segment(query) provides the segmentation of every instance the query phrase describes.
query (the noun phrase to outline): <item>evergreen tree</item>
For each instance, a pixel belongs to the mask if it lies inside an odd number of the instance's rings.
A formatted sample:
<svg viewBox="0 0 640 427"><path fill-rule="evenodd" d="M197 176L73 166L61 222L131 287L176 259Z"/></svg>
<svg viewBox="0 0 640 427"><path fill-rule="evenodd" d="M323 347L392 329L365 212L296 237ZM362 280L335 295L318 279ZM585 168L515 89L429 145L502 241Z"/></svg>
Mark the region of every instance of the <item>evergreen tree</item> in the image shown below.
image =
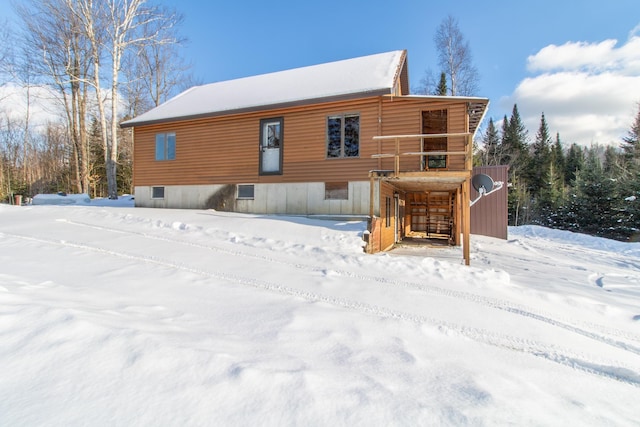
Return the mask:
<svg viewBox="0 0 640 427"><path fill-rule="evenodd" d="M567 193L565 173L566 165L566 160L559 133L556 133L556 139L551 151L551 160L549 176L549 183L550 187L548 196L548 200L554 211L551 215L554 219L553 220L554 226L558 216L558 210L562 208L566 203Z"/></svg>
<svg viewBox="0 0 640 427"><path fill-rule="evenodd" d="M640 103L639 103L636 118L623 142L622 148L623 152L623 172L620 177L621 195L621 224L628 239L632 241L640 241Z"/></svg>
<svg viewBox="0 0 640 427"><path fill-rule="evenodd" d="M561 227L561 220L558 212L559 208L563 206L565 202L563 181L564 180L562 175L553 162L550 162L546 174L548 182L541 188L538 196L535 202L535 222L541 225L553 228Z"/></svg>
<svg viewBox="0 0 640 427"><path fill-rule="evenodd" d="M606 175L601 161L598 147L592 147L587 153L584 168L576 175L575 188L576 197L575 208L577 231L592 235L621 239L618 220L620 211L616 205L619 201L616 182Z"/></svg>
<svg viewBox="0 0 640 427"><path fill-rule="evenodd" d="M445 72L441 72L439 83L437 87L437 93L434 95L442 96L446 96L447 94L447 80Z"/></svg>
<svg viewBox="0 0 640 427"><path fill-rule="evenodd" d="M622 147L625 154L626 161L631 163L634 168L637 168L640 157L640 102L638 105L638 111L634 122L628 132L627 136L622 139L624 143Z"/></svg>
<svg viewBox="0 0 640 427"><path fill-rule="evenodd" d="M528 192L526 184L520 176L516 175L510 178L510 186L508 196L508 224L514 226L526 224L530 222L531 204L531 198Z"/></svg>
<svg viewBox="0 0 640 427"><path fill-rule="evenodd" d="M105 163L104 148L102 144L101 128L96 117L94 117L91 122L88 134L89 158L89 185L92 197L104 197L108 195L107 190L107 185Z"/></svg>
<svg viewBox="0 0 640 427"><path fill-rule="evenodd" d="M508 164L513 174L522 174L525 169L528 162L528 151L527 147L528 133L522 121L516 104L514 104L513 110L503 135L503 151L508 154L509 160Z"/></svg>
<svg viewBox="0 0 640 427"><path fill-rule="evenodd" d="M525 174L528 161L527 138L527 131L521 119L516 105L514 104L513 110L510 119L503 122L502 149L502 160L501 164L509 165L509 181L511 185L508 198L508 207L511 225L523 224L528 222L530 210L530 197L526 180Z"/></svg>
<svg viewBox="0 0 640 427"><path fill-rule="evenodd" d="M557 132L555 144L549 148L549 160L544 173L544 180L541 184L535 203L534 210L537 222L542 225L554 228L561 227L562 219L559 211L566 203L565 176L564 177L565 161L559 134ZM541 121L541 128L538 133L537 138L537 142L543 138L543 129L544 127Z"/></svg>
<svg viewBox="0 0 640 427"><path fill-rule="evenodd" d="M566 159L564 173L565 181L568 185L574 182L579 171L581 171L584 166L585 158L583 150L579 145L573 143L570 147Z"/></svg>
<svg viewBox="0 0 640 427"><path fill-rule="evenodd" d="M538 196L543 189L547 186L549 181L548 177L551 161L551 142L549 132L544 113L542 113L540 125L534 142L532 146L532 155L527 166L527 179L531 195L534 197Z"/></svg>
<svg viewBox="0 0 640 427"><path fill-rule="evenodd" d="M499 165L501 158L499 150L500 150L500 138L492 118L490 118L486 132L484 134L482 142L484 147L482 152L484 153L482 163L489 166Z"/></svg>
<svg viewBox="0 0 640 427"><path fill-rule="evenodd" d="M554 144L551 150L551 161L554 167L558 174L558 176L562 178L562 187L565 183L565 176L564 172L566 168L566 160L559 133L556 133L556 139Z"/></svg>
<svg viewBox="0 0 640 427"><path fill-rule="evenodd" d="M507 149L506 139L509 132L509 121L507 116L505 115L502 121L501 135L500 144L500 159L499 164L506 165L510 165L511 161L511 156Z"/></svg>
<svg viewBox="0 0 640 427"><path fill-rule="evenodd" d="M624 176L625 172L624 157L621 152L612 146L607 146L604 150L604 161L603 165L604 173L609 177L614 180L618 180Z"/></svg>

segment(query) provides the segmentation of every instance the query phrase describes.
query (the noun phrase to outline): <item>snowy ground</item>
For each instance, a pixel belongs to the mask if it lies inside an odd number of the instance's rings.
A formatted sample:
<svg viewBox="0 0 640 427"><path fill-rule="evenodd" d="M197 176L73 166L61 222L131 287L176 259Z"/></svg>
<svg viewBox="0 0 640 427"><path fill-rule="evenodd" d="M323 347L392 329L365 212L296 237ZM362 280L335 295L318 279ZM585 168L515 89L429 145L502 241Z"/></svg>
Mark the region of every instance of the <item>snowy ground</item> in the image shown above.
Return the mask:
<svg viewBox="0 0 640 427"><path fill-rule="evenodd" d="M446 425L640 425L640 244L627 244L535 227L511 229L508 241L472 236L472 267L463 267L460 247L435 250L405 248L390 254L368 255L361 252L363 223L245 215L210 211L89 206L0 206L0 426L185 426L234 425L299 426Z"/></svg>

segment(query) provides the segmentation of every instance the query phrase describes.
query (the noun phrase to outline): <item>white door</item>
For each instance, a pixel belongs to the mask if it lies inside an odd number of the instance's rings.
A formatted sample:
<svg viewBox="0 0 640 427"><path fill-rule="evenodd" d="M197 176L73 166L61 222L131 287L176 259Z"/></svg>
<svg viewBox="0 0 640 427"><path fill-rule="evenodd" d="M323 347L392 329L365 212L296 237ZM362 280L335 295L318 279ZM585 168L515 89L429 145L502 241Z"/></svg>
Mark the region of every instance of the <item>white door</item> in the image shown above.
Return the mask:
<svg viewBox="0 0 640 427"><path fill-rule="evenodd" d="M281 173L282 125L282 121L279 119L270 121L268 120L262 121L261 138L261 173Z"/></svg>

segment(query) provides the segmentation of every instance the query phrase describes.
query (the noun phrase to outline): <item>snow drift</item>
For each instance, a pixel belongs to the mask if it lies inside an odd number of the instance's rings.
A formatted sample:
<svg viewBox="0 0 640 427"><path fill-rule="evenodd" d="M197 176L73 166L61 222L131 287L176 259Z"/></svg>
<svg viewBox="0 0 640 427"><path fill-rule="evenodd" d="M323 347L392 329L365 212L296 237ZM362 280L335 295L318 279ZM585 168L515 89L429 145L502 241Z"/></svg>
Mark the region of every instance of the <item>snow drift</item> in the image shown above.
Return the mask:
<svg viewBox="0 0 640 427"><path fill-rule="evenodd" d="M460 248L428 249L403 248L387 254L367 255L361 252L365 223L202 211L136 209L92 206L0 206L0 425L156 425L365 425L638 425L640 393L640 246L533 227L511 228L508 241L472 236L472 267L463 266Z"/></svg>

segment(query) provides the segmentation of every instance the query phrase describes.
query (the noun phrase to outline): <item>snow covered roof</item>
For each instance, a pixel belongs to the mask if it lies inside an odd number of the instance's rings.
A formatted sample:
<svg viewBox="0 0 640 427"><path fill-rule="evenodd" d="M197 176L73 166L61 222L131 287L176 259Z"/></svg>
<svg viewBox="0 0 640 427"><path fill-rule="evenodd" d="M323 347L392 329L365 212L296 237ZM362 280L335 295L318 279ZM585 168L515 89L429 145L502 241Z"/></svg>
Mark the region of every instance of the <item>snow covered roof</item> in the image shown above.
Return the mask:
<svg viewBox="0 0 640 427"><path fill-rule="evenodd" d="M135 118L122 123L122 127L128 127L186 119L190 119L264 109L311 103L321 100L336 100L388 94L392 94L399 77L406 79L406 50L388 52L249 77L197 86L191 88L153 109ZM405 80L402 85L409 85Z"/></svg>

